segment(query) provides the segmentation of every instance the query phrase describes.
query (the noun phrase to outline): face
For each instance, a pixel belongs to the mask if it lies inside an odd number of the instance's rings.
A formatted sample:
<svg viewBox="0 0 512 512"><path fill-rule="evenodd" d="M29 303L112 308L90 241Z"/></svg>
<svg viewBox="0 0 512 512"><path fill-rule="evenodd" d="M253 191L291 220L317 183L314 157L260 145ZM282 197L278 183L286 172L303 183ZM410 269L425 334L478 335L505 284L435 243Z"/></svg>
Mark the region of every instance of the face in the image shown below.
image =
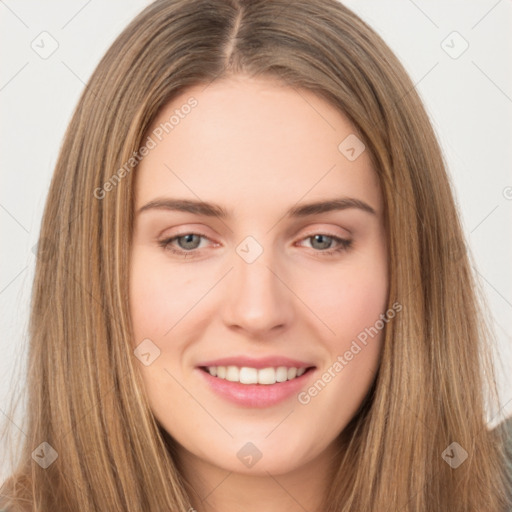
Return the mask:
<svg viewBox="0 0 512 512"><path fill-rule="evenodd" d="M368 154L346 117L314 93L283 86L271 79L236 77L190 88L165 107L148 134L146 154L136 171L135 220L130 273L130 302L134 333L134 349L154 416L177 443L180 456L238 473L282 474L328 456L338 436L356 412L373 382L378 365L388 288L386 244L380 187Z"/></svg>

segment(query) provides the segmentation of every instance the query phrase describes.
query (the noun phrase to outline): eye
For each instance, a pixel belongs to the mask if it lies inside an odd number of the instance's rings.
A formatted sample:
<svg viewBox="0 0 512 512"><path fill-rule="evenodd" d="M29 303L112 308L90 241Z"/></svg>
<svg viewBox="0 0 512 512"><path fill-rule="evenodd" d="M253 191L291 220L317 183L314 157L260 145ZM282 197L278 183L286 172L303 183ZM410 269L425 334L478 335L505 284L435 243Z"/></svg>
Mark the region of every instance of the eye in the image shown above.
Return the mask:
<svg viewBox="0 0 512 512"><path fill-rule="evenodd" d="M201 239L209 240L208 236L198 233L189 232L159 241L158 244L165 250L182 257L188 258L192 258L197 256L198 251ZM345 239L332 235L317 233L306 237L301 240L312 240L312 249L319 249L314 251L322 256L333 256L350 248L352 244L352 240ZM334 242L335 248L331 248Z"/></svg>
<svg viewBox="0 0 512 512"><path fill-rule="evenodd" d="M174 254L186 257L194 257L192 252L198 249L201 239L208 239L206 236L198 233L185 233L177 236L159 241L160 246ZM178 248L174 247L173 244L176 240Z"/></svg>
<svg viewBox="0 0 512 512"><path fill-rule="evenodd" d="M333 256L340 252L348 250L352 244L352 240L345 239L332 235L319 233L308 236L302 240L312 240L311 244L314 249L320 249L314 252L318 252L322 256ZM331 249L333 242L338 245Z"/></svg>

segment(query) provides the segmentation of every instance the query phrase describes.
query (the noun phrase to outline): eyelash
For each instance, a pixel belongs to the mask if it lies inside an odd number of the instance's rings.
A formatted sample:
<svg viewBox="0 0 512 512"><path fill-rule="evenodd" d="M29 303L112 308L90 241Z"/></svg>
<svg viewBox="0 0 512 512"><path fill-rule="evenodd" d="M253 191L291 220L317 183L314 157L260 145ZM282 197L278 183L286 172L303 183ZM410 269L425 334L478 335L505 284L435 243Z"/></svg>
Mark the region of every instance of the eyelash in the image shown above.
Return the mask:
<svg viewBox="0 0 512 512"><path fill-rule="evenodd" d="M316 251L319 255L327 257L332 257L342 252L350 249L352 245L352 239L345 239L325 233L315 233L305 237L302 240L310 239L317 235L327 236L329 238L338 243L338 247L334 249L329 249L321 251ZM175 236L171 238L161 240L158 243L164 250L169 251L174 254L185 258L196 257L194 254L199 249L188 250L176 249L170 245L173 241L188 235L196 235L208 240L207 236L200 233L189 232Z"/></svg>

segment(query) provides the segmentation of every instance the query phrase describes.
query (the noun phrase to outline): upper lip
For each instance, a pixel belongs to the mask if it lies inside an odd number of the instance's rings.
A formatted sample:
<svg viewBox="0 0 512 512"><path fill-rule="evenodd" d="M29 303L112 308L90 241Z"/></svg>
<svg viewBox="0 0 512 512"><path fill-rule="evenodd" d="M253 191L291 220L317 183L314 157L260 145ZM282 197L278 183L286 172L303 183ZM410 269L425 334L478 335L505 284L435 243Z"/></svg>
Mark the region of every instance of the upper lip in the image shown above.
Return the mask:
<svg viewBox="0 0 512 512"><path fill-rule="evenodd" d="M281 356L270 356L262 358L253 358L245 356L240 356L236 357L227 357L203 362L198 365L200 367L227 366L246 367L260 369L270 367L278 367L282 366L290 368L306 368L313 367L313 364Z"/></svg>

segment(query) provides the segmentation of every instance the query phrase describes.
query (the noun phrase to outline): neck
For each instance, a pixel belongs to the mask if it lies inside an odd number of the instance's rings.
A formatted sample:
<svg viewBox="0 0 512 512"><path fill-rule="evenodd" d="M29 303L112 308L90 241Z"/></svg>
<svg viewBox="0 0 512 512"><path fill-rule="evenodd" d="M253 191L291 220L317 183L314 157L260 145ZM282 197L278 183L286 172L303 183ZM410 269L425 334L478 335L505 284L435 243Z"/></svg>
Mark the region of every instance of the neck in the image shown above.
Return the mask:
<svg viewBox="0 0 512 512"><path fill-rule="evenodd" d="M335 470L335 461L331 454L336 452L333 446L327 448L317 458L307 462L300 467L283 474L272 474L267 471L261 471L257 474L245 474L237 473L217 467L204 460L200 459L182 448L178 449L181 471L189 487L192 510L199 512L257 512L264 510L268 512L321 512L324 500Z"/></svg>

